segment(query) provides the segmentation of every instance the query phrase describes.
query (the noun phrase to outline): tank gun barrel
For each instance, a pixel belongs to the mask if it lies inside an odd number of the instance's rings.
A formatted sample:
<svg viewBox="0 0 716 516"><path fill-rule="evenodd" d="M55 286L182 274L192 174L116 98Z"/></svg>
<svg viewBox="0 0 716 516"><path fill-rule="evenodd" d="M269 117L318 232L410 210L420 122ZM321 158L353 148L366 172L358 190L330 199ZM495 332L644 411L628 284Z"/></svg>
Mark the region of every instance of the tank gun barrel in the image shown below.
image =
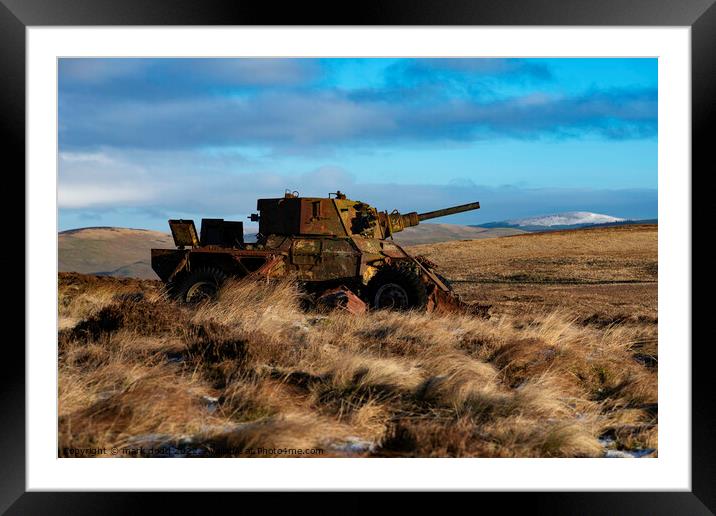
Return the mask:
<svg viewBox="0 0 716 516"><path fill-rule="evenodd" d="M418 220L420 221L427 220L431 219L478 209L480 208L480 202L473 202L465 204L442 209L418 214Z"/></svg>
<svg viewBox="0 0 716 516"><path fill-rule="evenodd" d="M395 210L391 213L383 212L381 215L381 224L384 236L386 237L410 227L417 226L422 221L481 208L479 202L465 204L423 213L412 212L405 214L401 214Z"/></svg>

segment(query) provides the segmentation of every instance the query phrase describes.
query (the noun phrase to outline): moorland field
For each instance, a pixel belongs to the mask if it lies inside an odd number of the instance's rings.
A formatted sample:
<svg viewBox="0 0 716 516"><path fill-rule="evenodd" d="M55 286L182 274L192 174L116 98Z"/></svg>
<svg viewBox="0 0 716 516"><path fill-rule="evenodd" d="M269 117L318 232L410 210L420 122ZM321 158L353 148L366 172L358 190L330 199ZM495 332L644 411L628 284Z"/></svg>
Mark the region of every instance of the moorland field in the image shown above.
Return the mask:
<svg viewBox="0 0 716 516"><path fill-rule="evenodd" d="M228 283L216 302L188 308L167 299L159 281L60 272L58 287L59 456L103 456L103 449L118 447L121 456L158 456L545 457L655 456L658 452L657 226L635 225L416 245L410 250L434 260L465 301L492 304L490 319L461 314L400 313L381 311L354 316L344 311L308 312L301 309L297 284Z"/></svg>

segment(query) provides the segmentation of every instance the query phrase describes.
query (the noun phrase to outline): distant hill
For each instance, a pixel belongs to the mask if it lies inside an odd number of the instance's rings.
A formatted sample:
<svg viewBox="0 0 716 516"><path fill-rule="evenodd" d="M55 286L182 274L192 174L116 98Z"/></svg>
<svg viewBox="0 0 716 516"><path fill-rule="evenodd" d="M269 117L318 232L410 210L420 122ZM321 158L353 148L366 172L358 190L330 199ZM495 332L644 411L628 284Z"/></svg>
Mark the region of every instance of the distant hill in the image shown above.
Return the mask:
<svg viewBox="0 0 716 516"><path fill-rule="evenodd" d="M474 226L491 229L498 228L508 228L519 229L528 232L536 232L572 229L604 227L635 224L656 224L658 219L631 220L590 212L566 212L555 214L487 223Z"/></svg>
<svg viewBox="0 0 716 516"><path fill-rule="evenodd" d="M449 224L424 223L414 227L409 228L397 234L393 237L400 245L413 245L443 242L458 240L467 240L491 238L521 234L526 232L517 228L506 228L502 227L494 228Z"/></svg>
<svg viewBox="0 0 716 516"><path fill-rule="evenodd" d="M123 277L132 277L148 279L158 279L150 265L150 248L175 248L171 235L162 232L138 229L107 227L92 227L59 232L58 239L59 271Z"/></svg>
<svg viewBox="0 0 716 516"><path fill-rule="evenodd" d="M169 234L156 231L111 227L90 227L65 231L58 233L59 271L122 277L132 277L146 279L158 279L150 264L150 248L175 248L172 238ZM396 241L403 245L425 244L458 240L482 239L521 234L525 231L512 228L498 228L494 229L446 224L423 224L396 234ZM246 234L246 241L255 240L255 234Z"/></svg>

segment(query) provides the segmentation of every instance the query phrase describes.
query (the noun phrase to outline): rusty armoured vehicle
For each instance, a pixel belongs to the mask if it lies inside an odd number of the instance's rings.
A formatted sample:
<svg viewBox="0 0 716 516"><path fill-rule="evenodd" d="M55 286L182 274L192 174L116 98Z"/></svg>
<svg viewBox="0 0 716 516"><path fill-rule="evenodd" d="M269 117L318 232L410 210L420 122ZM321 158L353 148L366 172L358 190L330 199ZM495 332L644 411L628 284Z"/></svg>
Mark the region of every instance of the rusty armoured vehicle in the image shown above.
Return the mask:
<svg viewBox="0 0 716 516"><path fill-rule="evenodd" d="M363 302L370 308L437 311L466 306L453 291L447 279L435 271L438 266L423 257L411 255L392 239L393 235L422 221L480 208L478 202L422 213L405 213L381 211L361 201L350 200L340 191L330 194L325 198L299 196L297 192L286 192L283 197L257 200L257 213L248 217L259 225L256 243L244 242L243 222L203 218L199 235L192 220L170 220L169 224L177 249L151 249L151 266L167 287L169 293L181 301L191 303L213 297L226 278L280 278L289 276L295 278L314 299L326 292L341 293Z"/></svg>

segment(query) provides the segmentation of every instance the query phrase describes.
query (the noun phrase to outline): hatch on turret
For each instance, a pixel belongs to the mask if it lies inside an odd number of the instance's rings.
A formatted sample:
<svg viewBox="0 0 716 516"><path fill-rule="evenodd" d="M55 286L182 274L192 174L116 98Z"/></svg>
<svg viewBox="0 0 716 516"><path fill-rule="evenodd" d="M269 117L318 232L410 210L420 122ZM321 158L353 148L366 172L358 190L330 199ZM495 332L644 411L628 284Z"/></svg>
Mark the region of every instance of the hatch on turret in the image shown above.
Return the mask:
<svg viewBox="0 0 716 516"><path fill-rule="evenodd" d="M185 246L195 247L199 246L199 240L193 220L169 220L170 227L175 245L182 250Z"/></svg>

